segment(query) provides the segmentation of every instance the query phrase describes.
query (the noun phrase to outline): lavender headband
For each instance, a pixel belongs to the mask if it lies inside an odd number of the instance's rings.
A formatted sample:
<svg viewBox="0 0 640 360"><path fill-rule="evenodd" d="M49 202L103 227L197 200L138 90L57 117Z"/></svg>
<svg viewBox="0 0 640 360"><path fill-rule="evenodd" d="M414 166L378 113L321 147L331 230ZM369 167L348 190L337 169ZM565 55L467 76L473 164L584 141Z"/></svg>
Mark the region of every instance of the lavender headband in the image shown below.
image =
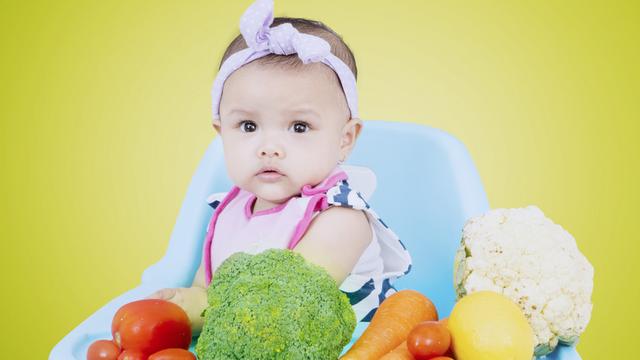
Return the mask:
<svg viewBox="0 0 640 360"><path fill-rule="evenodd" d="M331 67L338 76L351 112L351 118L358 118L358 105L356 83L355 77L349 67L337 57L331 53L329 43L319 37L298 32L290 23L284 23L278 26L269 28L273 21L273 0L256 0L243 14L240 21L240 27L241 33L248 47L231 55L222 65L214 81L212 89L213 119L220 120L219 109L223 86L226 79L236 70L247 63L271 53L282 55L297 54L304 64L311 62L321 62Z"/></svg>

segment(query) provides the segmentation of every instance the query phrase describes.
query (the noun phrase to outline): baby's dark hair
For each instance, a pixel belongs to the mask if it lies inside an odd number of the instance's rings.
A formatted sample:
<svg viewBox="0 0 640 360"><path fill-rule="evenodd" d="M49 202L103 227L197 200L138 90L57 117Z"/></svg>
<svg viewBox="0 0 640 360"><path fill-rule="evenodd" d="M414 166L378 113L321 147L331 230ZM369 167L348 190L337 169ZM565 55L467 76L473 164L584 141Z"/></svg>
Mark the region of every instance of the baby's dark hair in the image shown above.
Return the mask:
<svg viewBox="0 0 640 360"><path fill-rule="evenodd" d="M283 23L289 23L300 32L320 37L330 44L332 53L346 64L351 70L357 80L357 68L355 58L351 50L339 35L326 25L319 21L301 18L275 17L271 26L272 28ZM269 54L254 61L257 63L275 65L290 68L300 68L303 64L297 54L285 55ZM220 62L220 67L228 57L241 50L247 48L246 42L240 33L228 46Z"/></svg>

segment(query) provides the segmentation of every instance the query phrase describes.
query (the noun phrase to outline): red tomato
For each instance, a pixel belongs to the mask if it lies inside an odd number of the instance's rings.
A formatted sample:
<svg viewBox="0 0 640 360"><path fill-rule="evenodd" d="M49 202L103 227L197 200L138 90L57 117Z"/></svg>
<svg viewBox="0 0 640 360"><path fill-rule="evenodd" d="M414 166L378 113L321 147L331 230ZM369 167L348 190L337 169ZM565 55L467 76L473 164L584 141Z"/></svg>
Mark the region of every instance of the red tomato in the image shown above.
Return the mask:
<svg viewBox="0 0 640 360"><path fill-rule="evenodd" d="M116 344L112 341L108 340L97 340L90 345L87 352L87 360L116 360L119 354L120 354L120 350Z"/></svg>
<svg viewBox="0 0 640 360"><path fill-rule="evenodd" d="M416 360L424 360L431 359L434 357L444 355L449 348L451 340L449 331L441 322L435 321L423 321L414 327L409 334L407 338L407 348Z"/></svg>
<svg viewBox="0 0 640 360"><path fill-rule="evenodd" d="M186 350L178 348L172 348L168 349L162 350L151 355L147 360L196 360L196 356L192 353Z"/></svg>
<svg viewBox="0 0 640 360"><path fill-rule="evenodd" d="M453 358L446 356L440 356L432 358L429 360L454 360Z"/></svg>
<svg viewBox="0 0 640 360"><path fill-rule="evenodd" d="M117 359L118 360L148 360L148 356L144 353L138 350L124 350Z"/></svg>
<svg viewBox="0 0 640 360"><path fill-rule="evenodd" d="M124 350L138 350L148 355L167 348L179 348L188 349L191 342L191 330L190 321L187 315L181 307L169 301L157 299L144 299L125 304L116 313L112 322L112 331L114 342Z"/></svg>

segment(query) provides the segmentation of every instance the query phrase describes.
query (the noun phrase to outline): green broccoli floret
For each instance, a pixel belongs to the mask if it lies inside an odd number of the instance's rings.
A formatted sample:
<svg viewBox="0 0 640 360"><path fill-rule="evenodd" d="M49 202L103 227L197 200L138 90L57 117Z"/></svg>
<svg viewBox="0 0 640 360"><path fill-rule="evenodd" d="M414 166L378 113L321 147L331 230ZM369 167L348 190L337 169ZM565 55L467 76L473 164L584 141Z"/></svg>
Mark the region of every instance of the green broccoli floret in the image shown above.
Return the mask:
<svg viewBox="0 0 640 360"><path fill-rule="evenodd" d="M340 291L336 282L322 267L309 263L299 254L289 250L269 249L255 256L240 252L229 257L219 267L208 290L208 307L205 311L205 322L196 346L196 352L199 360L238 359L337 359L344 347L350 340L356 325L355 314L346 295Z"/></svg>

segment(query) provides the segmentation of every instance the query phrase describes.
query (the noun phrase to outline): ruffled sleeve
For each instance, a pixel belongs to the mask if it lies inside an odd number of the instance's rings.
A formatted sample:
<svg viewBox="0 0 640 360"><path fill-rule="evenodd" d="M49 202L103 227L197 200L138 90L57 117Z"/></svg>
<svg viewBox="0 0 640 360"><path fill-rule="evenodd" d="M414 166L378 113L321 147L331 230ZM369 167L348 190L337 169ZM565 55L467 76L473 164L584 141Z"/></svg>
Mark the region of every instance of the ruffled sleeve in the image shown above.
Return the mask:
<svg viewBox="0 0 640 360"><path fill-rule="evenodd" d="M369 186L370 193L365 196L359 191L351 187L349 179L340 181L326 192L328 206L338 206L366 211L365 212L374 232L380 248L380 256L383 262L382 277L392 282L398 278L410 272L412 260L409 253L404 245L399 238L383 221L371 207L366 199L370 197L373 191ZM362 183L362 179L357 180Z"/></svg>

